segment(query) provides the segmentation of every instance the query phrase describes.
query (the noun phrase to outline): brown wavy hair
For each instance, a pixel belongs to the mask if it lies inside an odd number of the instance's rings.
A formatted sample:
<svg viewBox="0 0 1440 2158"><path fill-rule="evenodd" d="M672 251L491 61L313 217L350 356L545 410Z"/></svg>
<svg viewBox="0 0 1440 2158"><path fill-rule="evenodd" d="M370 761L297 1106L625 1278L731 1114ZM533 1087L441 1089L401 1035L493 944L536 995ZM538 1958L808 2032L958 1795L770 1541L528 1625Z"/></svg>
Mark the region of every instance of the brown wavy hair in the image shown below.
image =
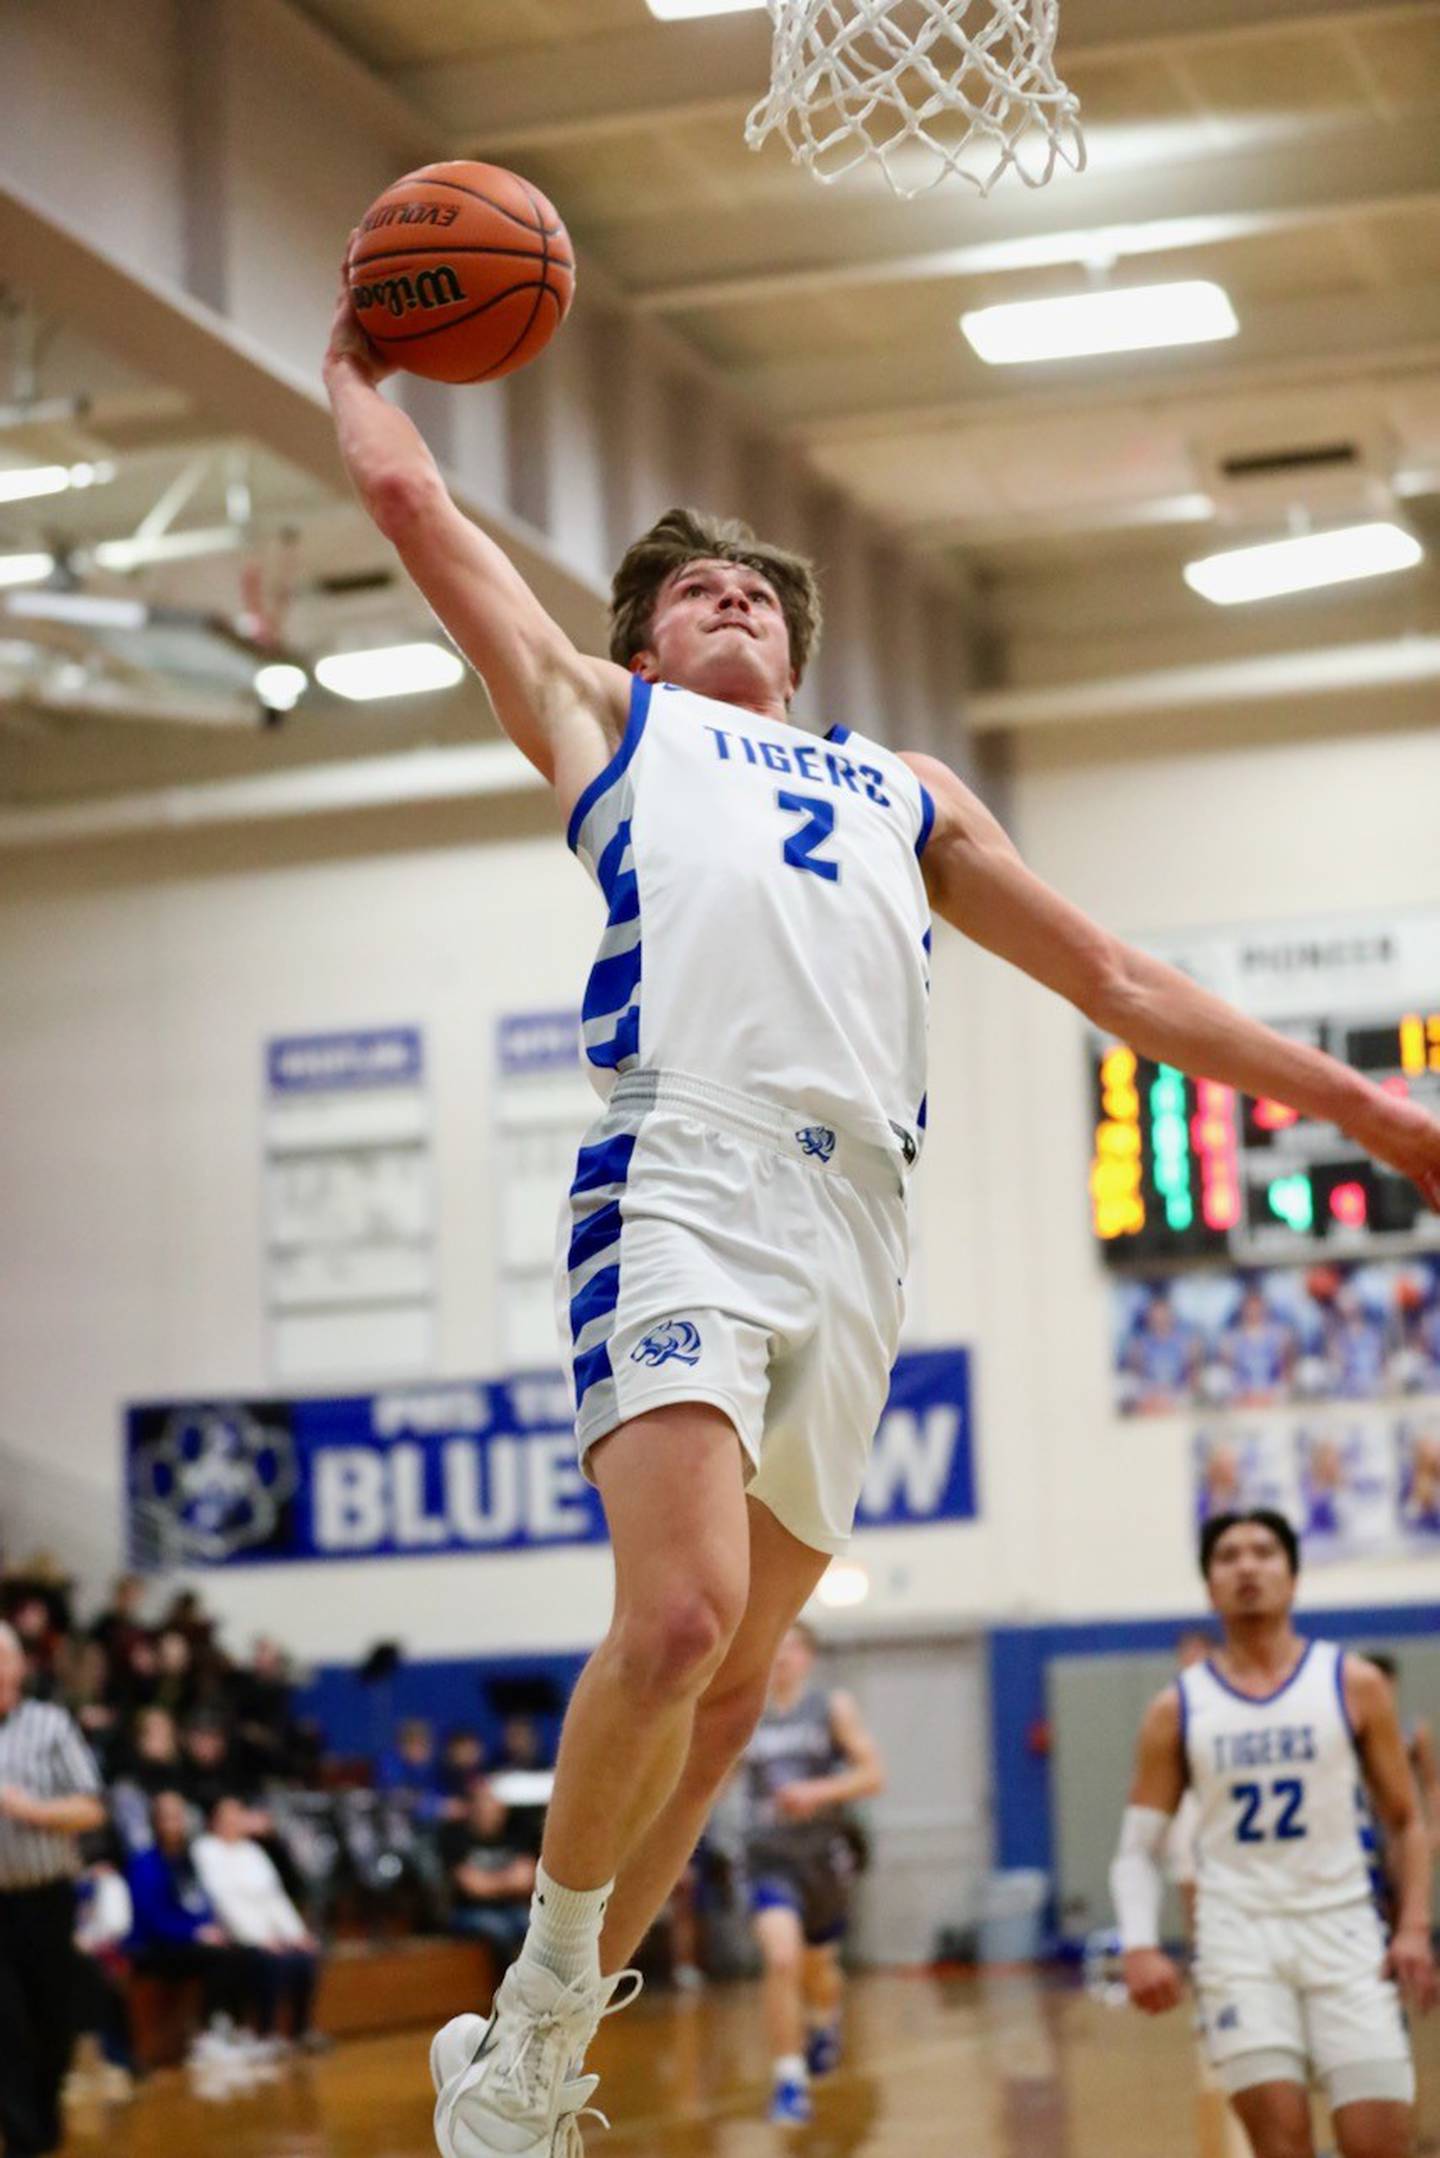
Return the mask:
<svg viewBox="0 0 1440 2158"><path fill-rule="evenodd" d="M684 507L673 507L630 545L616 570L611 591L609 656L626 668L647 647L655 603L666 580L690 561L714 559L739 563L765 576L776 592L788 630L791 662L798 682L819 640L823 608L816 573L808 559L758 539L749 525Z"/></svg>

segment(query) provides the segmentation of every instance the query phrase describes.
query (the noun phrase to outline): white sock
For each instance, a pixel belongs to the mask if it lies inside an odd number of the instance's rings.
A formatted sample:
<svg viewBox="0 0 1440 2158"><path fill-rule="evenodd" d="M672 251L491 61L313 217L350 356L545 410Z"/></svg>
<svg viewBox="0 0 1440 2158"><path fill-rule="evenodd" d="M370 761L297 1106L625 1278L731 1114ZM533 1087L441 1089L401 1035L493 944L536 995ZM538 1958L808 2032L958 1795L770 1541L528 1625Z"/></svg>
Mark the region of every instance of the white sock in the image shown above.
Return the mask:
<svg viewBox="0 0 1440 2158"><path fill-rule="evenodd" d="M778 2057L774 2063L774 2082L778 2085L784 2083L793 2083L803 2085L808 2084L808 2073L803 2055L796 2055Z"/></svg>
<svg viewBox="0 0 1440 2158"><path fill-rule="evenodd" d="M537 1869L536 1884L531 1903L529 1928L521 1953L521 1961L547 1969L565 1984L585 1977L597 1985L600 1979L599 1941L605 1911L614 1887L613 1879L596 1890L570 1890L552 1879L541 1864Z"/></svg>

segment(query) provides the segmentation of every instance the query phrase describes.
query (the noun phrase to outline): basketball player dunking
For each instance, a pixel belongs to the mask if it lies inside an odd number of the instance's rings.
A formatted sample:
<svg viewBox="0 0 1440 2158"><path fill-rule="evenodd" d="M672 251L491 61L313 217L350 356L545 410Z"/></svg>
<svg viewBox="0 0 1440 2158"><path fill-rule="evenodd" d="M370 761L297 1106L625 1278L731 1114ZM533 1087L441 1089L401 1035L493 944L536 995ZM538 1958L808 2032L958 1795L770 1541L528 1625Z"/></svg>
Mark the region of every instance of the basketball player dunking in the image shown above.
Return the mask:
<svg viewBox="0 0 1440 2158"><path fill-rule="evenodd" d="M616 576L609 658L583 656L547 615L503 552L458 512L419 433L376 389L385 371L341 294L325 368L342 453L362 503L487 687L502 727L552 786L573 847L600 886L608 917L583 1002L584 1048L607 1107L580 1150L559 1266L563 1332L575 1379L578 1449L605 1505L617 1576L612 1626L581 1677L565 1723L528 1938L489 2019L459 2017L432 2048L437 2134L445 2158L547 2158L580 2144L576 2119L594 2087L579 2065L624 1964L668 1894L762 1708L776 1646L848 1535L897 1345L907 1250L905 1188L923 1138L931 908L1149 1055L1336 1122L1440 1204L1440 1125L1310 1048L1275 1035L1099 928L1030 873L993 817L945 766L833 725L821 736L792 725L788 709L819 628L810 566L735 526L672 511L630 548Z"/></svg>
<svg viewBox="0 0 1440 2158"><path fill-rule="evenodd" d="M1214 1516L1201 1534L1201 1565L1225 1638L1216 1656L1188 1667L1153 1703L1142 1726L1135 1776L1111 1878L1131 2000L1151 2015L1176 2006L1181 1996L1180 1974L1159 1948L1160 1850L1186 1787L1194 1794L1196 1851L1195 1979L1209 2059L1259 2158L1312 2158L1308 2089L1312 2069L1326 2088L1342 2158L1405 2158L1411 2147L1415 2081L1402 2005L1428 2009L1436 1991L1430 1940L1430 1853L1391 1689L1374 1665L1323 1640L1303 1641L1291 1624L1299 1554L1294 1530L1281 1515L1262 1509ZM1398 1880L1398 1910L1389 1943L1376 1906L1366 1842L1371 1803L1389 1833Z"/></svg>

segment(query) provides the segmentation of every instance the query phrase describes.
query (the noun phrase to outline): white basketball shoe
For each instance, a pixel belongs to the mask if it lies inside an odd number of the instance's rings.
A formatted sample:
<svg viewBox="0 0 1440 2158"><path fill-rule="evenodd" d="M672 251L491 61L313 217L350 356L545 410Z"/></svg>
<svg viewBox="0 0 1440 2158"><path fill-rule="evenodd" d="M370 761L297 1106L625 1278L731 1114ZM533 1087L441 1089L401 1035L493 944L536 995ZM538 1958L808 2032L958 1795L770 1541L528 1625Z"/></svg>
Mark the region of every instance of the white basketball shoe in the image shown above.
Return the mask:
<svg viewBox="0 0 1440 2158"><path fill-rule="evenodd" d="M453 2018L437 2035L430 2050L431 2077L437 2094L433 2129L441 2158L558 2158L581 2149L577 2120L598 2085L598 2077L582 2073L584 2055L602 2017L629 2005L641 1988L640 1973L626 1970L596 1982L581 1980L566 1984L543 1967L516 1962L502 1980L488 2021L473 2013ZM630 1981L622 1999L615 1996Z"/></svg>

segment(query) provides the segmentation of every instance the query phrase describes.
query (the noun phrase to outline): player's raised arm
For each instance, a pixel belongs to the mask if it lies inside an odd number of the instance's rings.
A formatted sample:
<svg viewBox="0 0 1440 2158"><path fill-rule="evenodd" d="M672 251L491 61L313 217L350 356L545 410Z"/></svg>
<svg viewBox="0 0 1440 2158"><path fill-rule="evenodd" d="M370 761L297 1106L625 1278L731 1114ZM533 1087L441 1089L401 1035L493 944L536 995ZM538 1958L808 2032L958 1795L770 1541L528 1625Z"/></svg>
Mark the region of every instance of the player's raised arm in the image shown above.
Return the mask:
<svg viewBox="0 0 1440 2158"><path fill-rule="evenodd" d="M1386 1972L1396 1980L1410 2005L1423 2012L1435 2003L1436 1979L1431 1943L1431 1856L1429 1838L1408 1758L1393 1691L1382 1674L1362 1658L1346 1657L1341 1668L1345 1702L1371 1797L1394 1857L1398 1906L1395 1927L1386 1958Z"/></svg>
<svg viewBox="0 0 1440 2158"><path fill-rule="evenodd" d="M552 785L566 807L604 766L625 727L630 679L614 662L581 654L540 604L504 552L455 507L433 456L409 418L379 394L378 382L391 370L363 335L343 280L323 368L341 452L359 499L451 636L481 674L505 732Z"/></svg>
<svg viewBox="0 0 1440 2158"><path fill-rule="evenodd" d="M1179 971L1111 935L1029 870L996 819L947 766L927 756L906 756L935 802L935 822L923 859L932 906L950 924L1066 998L1097 1024L1143 1055L1259 1097L1280 1100L1305 1115L1337 1125L1380 1160L1414 1180L1429 1206L1440 1211L1440 1124L1416 1103L1386 1093L1347 1066L1242 1014Z"/></svg>
<svg viewBox="0 0 1440 2158"><path fill-rule="evenodd" d="M1160 1858L1170 1823L1183 1795L1185 1776L1182 1750L1179 1690L1172 1685L1156 1698L1145 1715L1138 1740L1136 1764L1117 1851L1110 1870L1111 1893L1123 1950L1126 1985L1133 2004L1151 2015L1176 2007L1183 1991L1175 1963L1161 1950L1159 1929L1163 1888Z"/></svg>

